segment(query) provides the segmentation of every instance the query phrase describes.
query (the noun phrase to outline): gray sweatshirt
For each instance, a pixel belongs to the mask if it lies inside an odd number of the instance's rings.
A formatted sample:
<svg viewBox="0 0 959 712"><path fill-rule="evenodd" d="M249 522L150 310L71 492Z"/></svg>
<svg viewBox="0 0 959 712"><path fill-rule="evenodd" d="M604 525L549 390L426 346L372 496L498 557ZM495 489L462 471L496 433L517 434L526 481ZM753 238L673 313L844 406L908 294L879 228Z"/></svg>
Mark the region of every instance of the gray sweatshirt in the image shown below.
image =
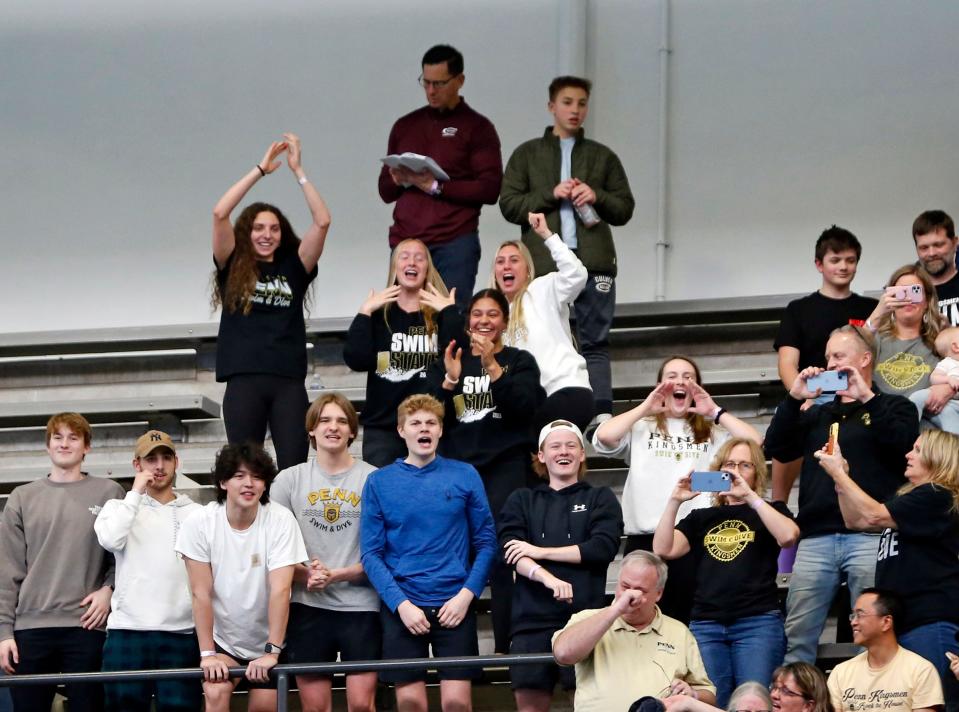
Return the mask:
<svg viewBox="0 0 959 712"><path fill-rule="evenodd" d="M125 496L123 488L113 480L87 476L78 482L58 483L46 478L18 487L10 495L0 521L0 640L12 638L14 630L54 627L80 627L80 618L86 609L79 604L83 598L105 585L114 585L114 558L99 546L94 530L96 517L105 501Z"/></svg>

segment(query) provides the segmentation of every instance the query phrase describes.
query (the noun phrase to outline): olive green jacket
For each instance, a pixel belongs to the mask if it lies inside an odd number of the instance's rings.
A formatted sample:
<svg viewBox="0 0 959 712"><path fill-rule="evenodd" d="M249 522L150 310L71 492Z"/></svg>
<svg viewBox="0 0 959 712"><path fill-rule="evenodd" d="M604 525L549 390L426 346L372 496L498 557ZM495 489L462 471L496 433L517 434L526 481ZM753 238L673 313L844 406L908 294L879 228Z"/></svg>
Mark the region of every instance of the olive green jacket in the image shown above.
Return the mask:
<svg viewBox="0 0 959 712"><path fill-rule="evenodd" d="M561 153L559 138L553 134L553 127L548 127L542 137L525 142L515 149L506 166L499 201L500 209L505 219L522 227L522 239L532 254L537 275L555 271L556 267L541 238L533 232L527 221L528 212L543 212L553 233L560 232L560 200L554 197L553 190L560 181ZM617 271L616 256L610 225L623 226L632 216L635 204L624 169L615 153L602 144L585 138L581 128L572 152L571 175L587 184L596 194L595 209L602 221L590 229L577 221L578 256L589 272L615 276Z"/></svg>

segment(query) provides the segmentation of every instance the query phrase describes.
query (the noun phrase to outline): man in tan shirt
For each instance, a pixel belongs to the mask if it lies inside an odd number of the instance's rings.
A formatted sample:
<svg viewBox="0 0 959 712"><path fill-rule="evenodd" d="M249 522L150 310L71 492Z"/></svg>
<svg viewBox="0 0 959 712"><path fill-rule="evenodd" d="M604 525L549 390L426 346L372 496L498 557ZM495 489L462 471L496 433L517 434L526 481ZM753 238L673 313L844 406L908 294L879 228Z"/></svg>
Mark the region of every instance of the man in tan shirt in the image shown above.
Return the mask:
<svg viewBox="0 0 959 712"><path fill-rule="evenodd" d="M695 639L685 625L661 613L657 604L662 595L667 573L665 564L651 552L637 550L624 557L612 606L597 610L585 610L572 616L566 627L553 637L553 654L560 665L575 665L577 686L574 706L575 712L625 710L636 700L644 696L663 698L669 695L686 694L709 704L715 704L715 689L707 676Z"/></svg>

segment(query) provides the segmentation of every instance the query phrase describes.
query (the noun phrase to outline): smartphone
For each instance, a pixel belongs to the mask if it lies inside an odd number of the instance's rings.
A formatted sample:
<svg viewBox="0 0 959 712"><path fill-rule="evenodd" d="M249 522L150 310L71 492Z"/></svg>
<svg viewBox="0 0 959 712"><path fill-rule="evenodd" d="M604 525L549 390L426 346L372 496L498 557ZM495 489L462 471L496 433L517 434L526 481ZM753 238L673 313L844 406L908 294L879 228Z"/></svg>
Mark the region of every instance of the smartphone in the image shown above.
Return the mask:
<svg viewBox="0 0 959 712"><path fill-rule="evenodd" d="M847 389L848 385L848 376L846 372L830 371L824 371L818 375L807 379L807 385L810 391L814 392L818 389L821 389L823 393L834 393L838 391Z"/></svg>
<svg viewBox="0 0 959 712"><path fill-rule="evenodd" d="M717 471L701 471L691 473L691 490L695 492L728 492L731 488L731 477L729 473Z"/></svg>
<svg viewBox="0 0 959 712"><path fill-rule="evenodd" d="M829 437L825 449L827 454L833 454L838 440L839 424L840 423L836 422L830 425L829 432Z"/></svg>
<svg viewBox="0 0 959 712"><path fill-rule="evenodd" d="M885 293L891 298L902 301L907 301L913 303L922 303L924 296L923 285L913 285L891 286L885 288Z"/></svg>

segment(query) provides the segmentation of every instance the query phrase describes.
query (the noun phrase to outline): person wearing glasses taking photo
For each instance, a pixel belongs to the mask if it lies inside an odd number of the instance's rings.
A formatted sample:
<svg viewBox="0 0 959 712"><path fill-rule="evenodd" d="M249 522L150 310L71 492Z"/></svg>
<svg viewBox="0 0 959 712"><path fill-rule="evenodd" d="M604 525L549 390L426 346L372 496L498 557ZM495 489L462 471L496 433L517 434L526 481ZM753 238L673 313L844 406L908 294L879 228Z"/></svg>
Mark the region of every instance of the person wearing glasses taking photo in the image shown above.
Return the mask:
<svg viewBox="0 0 959 712"><path fill-rule="evenodd" d="M426 244L446 286L456 290L458 304L463 307L473 294L480 255L478 220L482 205L497 203L502 177L502 162L499 138L492 123L469 106L459 93L465 81L463 55L450 45L437 45L427 51L422 60L422 72L418 80L424 90L428 104L398 119L390 132L387 150L388 155L410 152L431 157L447 175L449 180L441 180L428 170L414 172L404 167L382 167L377 185L383 202L395 204L389 238L391 249L405 239L418 238Z"/></svg>
<svg viewBox="0 0 959 712"><path fill-rule="evenodd" d="M735 438L726 441L718 450L709 469L727 472L732 479L730 491L713 495L713 506L694 510L677 524L677 513L683 503L701 496L700 492L692 491L690 475L680 478L667 504L653 538L653 552L668 561L690 553L697 570L690 629L697 641L709 678L715 686L718 706L726 706L735 687L747 681L770 682L774 668L781 663L785 650L785 638L782 615L779 610L776 577L780 548L791 546L799 538L799 530L784 502L767 503L762 497L768 483L765 457L756 442L745 438Z"/></svg>

